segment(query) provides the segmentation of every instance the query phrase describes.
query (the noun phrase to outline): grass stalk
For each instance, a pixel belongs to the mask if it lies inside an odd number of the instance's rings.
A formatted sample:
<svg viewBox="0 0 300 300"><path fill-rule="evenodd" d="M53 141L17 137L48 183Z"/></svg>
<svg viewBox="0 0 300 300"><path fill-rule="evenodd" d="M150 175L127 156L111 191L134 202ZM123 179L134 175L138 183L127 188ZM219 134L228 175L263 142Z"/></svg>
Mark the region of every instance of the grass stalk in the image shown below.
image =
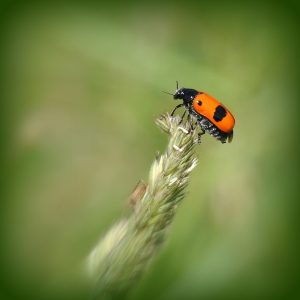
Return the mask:
<svg viewBox="0 0 300 300"><path fill-rule="evenodd" d="M167 112L155 121L161 130L169 135L169 141L165 151L161 156L157 154L150 169L148 184L144 184L139 193L135 194L132 204L132 210L128 218L121 220L111 228L95 247L90 254L87 260L89 274L94 286L92 295L92 299L110 300L122 297L132 288L143 274L154 257L158 249L165 241L167 232L180 203L186 195L184 190L187 187L190 173L197 163L194 147L197 143L197 133L190 130L190 123L178 125L180 119L178 117L172 118Z"/></svg>

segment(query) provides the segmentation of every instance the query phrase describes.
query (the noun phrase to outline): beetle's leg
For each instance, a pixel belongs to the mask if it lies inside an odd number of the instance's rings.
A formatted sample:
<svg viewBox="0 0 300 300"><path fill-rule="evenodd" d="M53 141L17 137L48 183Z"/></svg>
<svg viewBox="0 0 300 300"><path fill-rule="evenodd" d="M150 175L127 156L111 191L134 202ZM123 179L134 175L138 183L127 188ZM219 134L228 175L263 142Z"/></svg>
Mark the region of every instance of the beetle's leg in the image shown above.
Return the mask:
<svg viewBox="0 0 300 300"><path fill-rule="evenodd" d="M182 103L178 105L173 109L173 110L170 115L172 117L177 109L184 106L184 104Z"/></svg>
<svg viewBox="0 0 300 300"><path fill-rule="evenodd" d="M198 135L198 143L200 146L201 142L201 136L205 134L205 130L201 129L202 131L203 132L199 132Z"/></svg>
<svg viewBox="0 0 300 300"><path fill-rule="evenodd" d="M228 135L228 143L232 143L231 142L233 138L233 129Z"/></svg>
<svg viewBox="0 0 300 300"><path fill-rule="evenodd" d="M177 124L180 125L181 124L187 111L187 109L186 109L183 114L179 123Z"/></svg>

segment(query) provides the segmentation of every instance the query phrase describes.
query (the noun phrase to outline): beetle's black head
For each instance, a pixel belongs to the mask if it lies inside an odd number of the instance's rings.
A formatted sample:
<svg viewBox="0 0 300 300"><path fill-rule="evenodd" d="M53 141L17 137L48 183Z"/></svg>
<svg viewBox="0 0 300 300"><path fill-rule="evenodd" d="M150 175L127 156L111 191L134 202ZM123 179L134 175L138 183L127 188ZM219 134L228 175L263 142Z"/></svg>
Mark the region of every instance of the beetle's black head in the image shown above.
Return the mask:
<svg viewBox="0 0 300 300"><path fill-rule="evenodd" d="M191 103L199 92L193 89L190 89L182 88L178 90L177 90L173 96L174 100L181 99L186 104Z"/></svg>

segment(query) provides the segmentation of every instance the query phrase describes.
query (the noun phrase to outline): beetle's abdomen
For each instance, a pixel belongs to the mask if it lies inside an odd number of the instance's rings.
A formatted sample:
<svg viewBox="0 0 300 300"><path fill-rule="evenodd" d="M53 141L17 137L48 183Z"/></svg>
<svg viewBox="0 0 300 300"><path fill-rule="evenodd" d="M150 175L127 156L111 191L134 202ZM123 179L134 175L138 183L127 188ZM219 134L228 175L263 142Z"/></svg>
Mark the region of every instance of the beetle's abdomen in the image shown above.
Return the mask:
<svg viewBox="0 0 300 300"><path fill-rule="evenodd" d="M229 143L230 142L231 142L233 135L233 129L232 131L228 133L224 132L215 126L212 122L202 115L201 115L190 109L189 111L193 118L197 120L197 125L203 130L207 132L212 136L223 143L226 143L227 138Z"/></svg>

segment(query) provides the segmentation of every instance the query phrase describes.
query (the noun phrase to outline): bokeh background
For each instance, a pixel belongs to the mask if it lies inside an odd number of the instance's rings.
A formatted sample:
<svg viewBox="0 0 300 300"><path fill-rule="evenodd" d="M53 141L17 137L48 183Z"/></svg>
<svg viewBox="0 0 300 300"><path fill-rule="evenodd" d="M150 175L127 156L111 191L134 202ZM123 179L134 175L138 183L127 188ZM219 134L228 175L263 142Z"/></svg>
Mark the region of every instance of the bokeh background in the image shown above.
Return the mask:
<svg viewBox="0 0 300 300"><path fill-rule="evenodd" d="M298 8L294 2L167 2L51 2L36 3L7 1L1 4L1 51L2 95L1 108L2 157L1 170L2 194L0 218L1 226L1 249L0 254L1 276L0 299L86 299L89 291L81 275L80 265L99 238L112 224L128 213L128 198L140 178L147 181L148 171L157 150L163 151L168 138L155 127L155 117L172 110L176 103L163 90L174 92L176 79L180 86L202 90L217 98L231 110L237 120L233 142L223 145L208 135L204 136L197 150L200 162L192 174L188 196L182 204L171 228L168 240L143 278L127 296L127 300L150 299L169 300L194 299L299 299L299 175L298 171L299 149L298 141L299 113L297 78L298 58L297 46Z"/></svg>

